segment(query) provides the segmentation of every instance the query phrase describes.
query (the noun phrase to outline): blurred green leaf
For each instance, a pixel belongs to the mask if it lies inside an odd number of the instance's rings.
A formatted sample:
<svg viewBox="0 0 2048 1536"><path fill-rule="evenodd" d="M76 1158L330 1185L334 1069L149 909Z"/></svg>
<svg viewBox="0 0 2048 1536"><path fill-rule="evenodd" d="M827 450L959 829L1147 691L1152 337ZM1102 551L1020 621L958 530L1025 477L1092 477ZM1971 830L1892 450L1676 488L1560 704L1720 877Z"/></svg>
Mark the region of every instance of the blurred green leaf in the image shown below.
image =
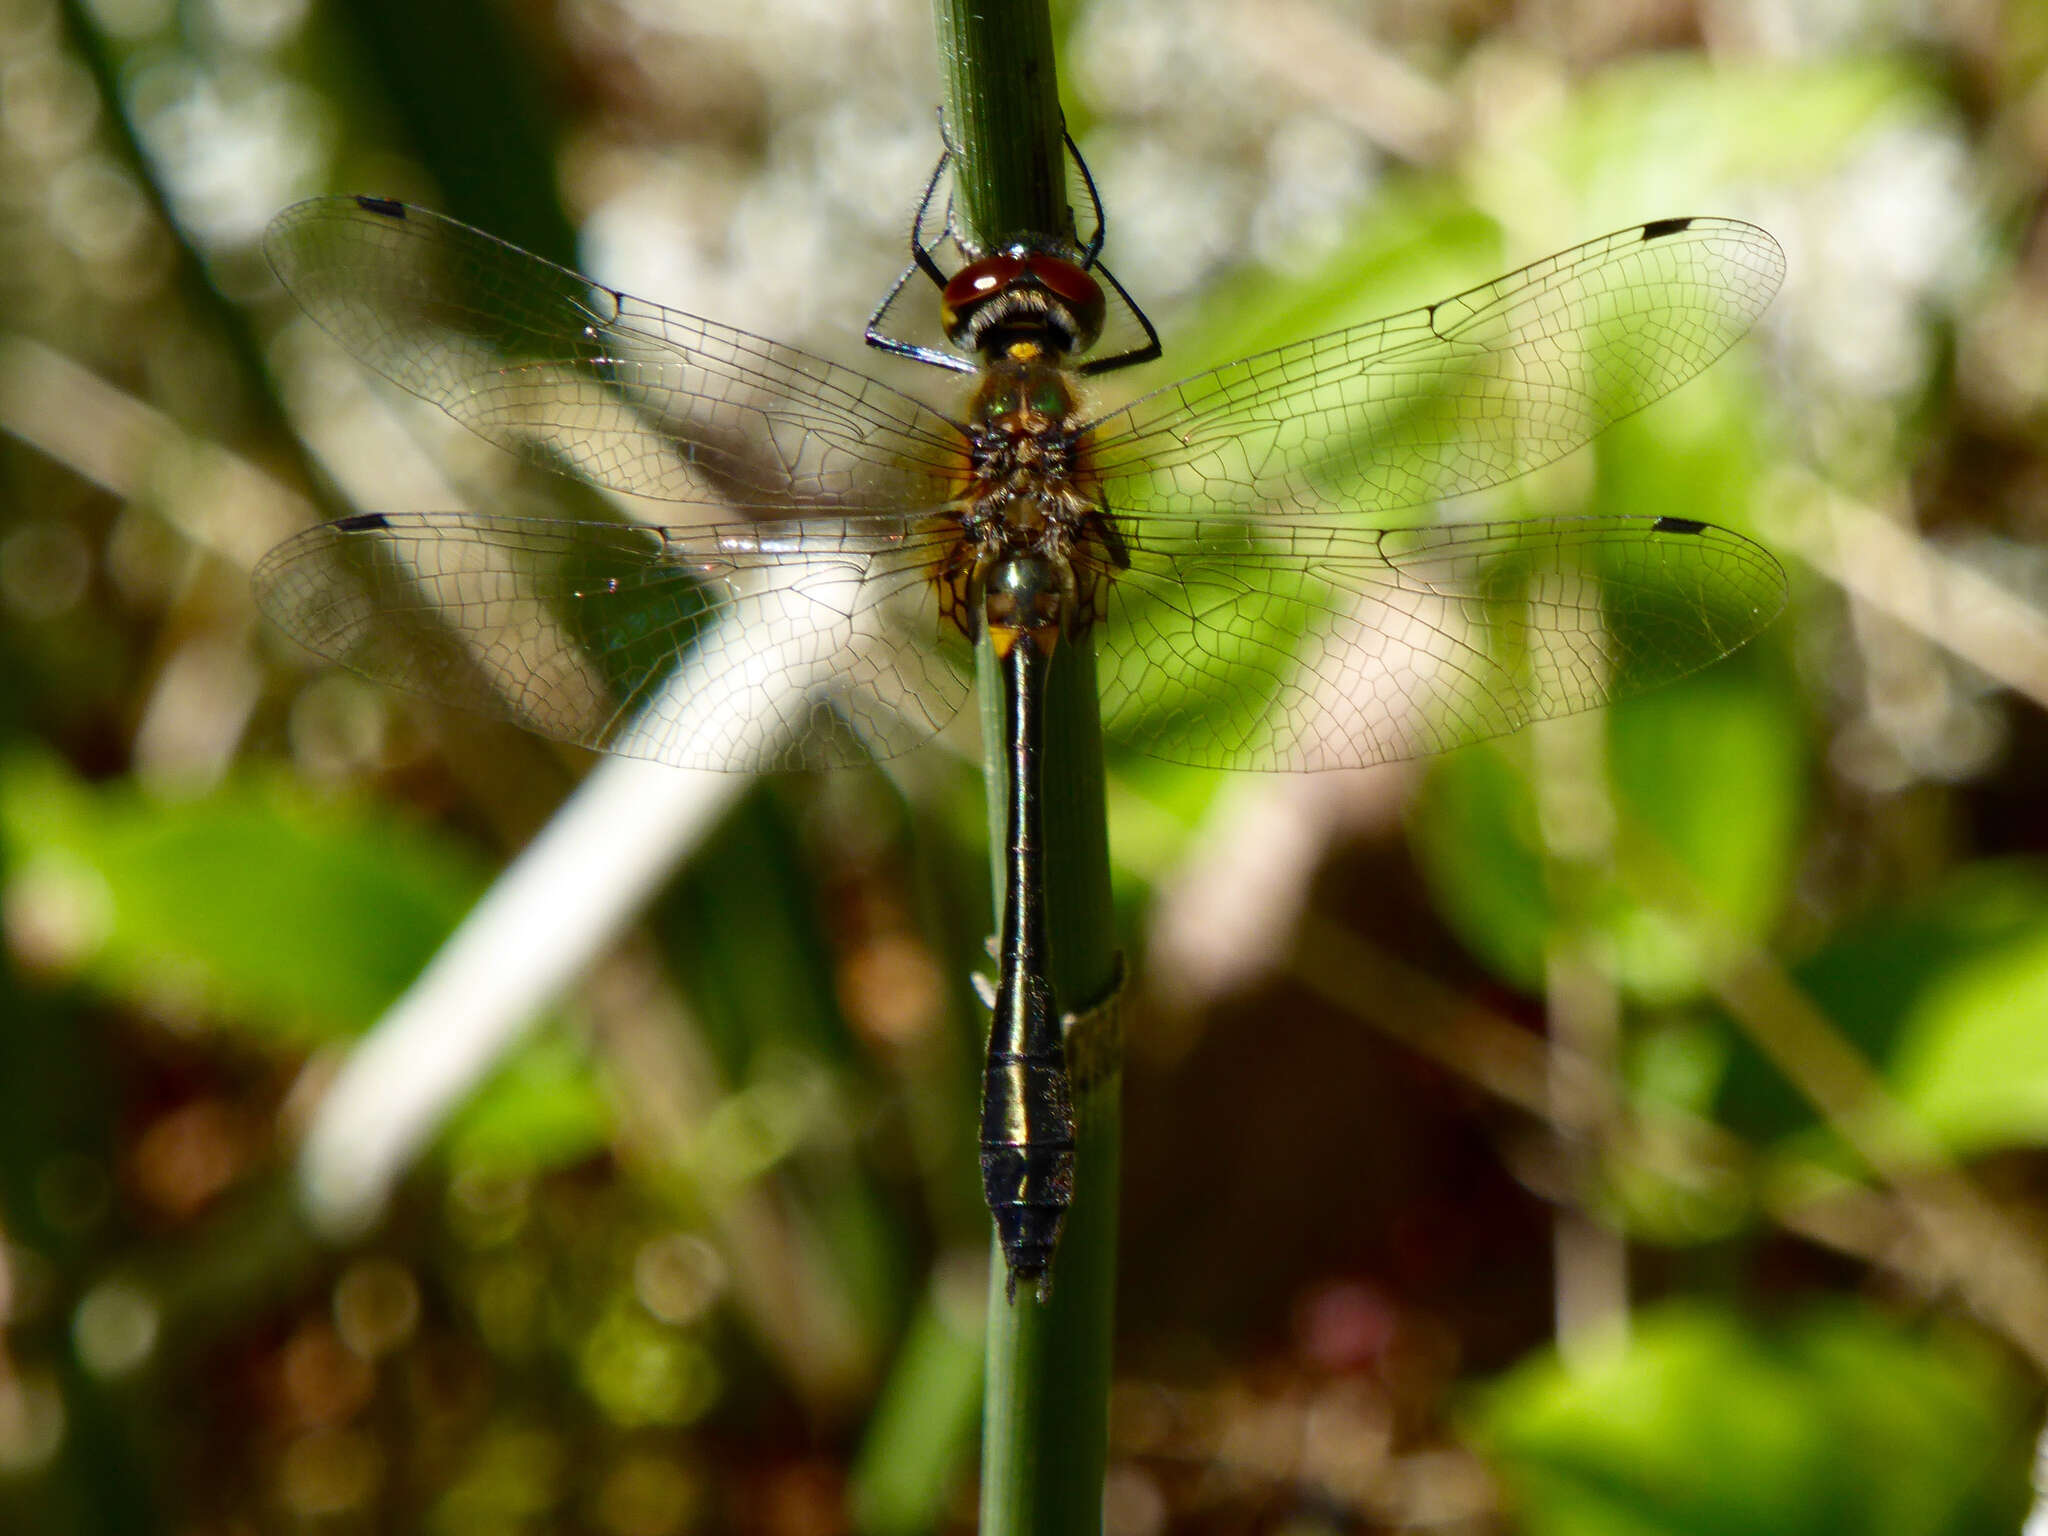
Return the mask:
<svg viewBox="0 0 2048 1536"><path fill-rule="evenodd" d="M1362 323L1425 304L1499 275L1504 242L1498 225L1441 180L1419 178L1394 181L1372 202L1369 215L1359 219L1351 237L1307 273L1253 269L1211 291L1196 318L1176 329L1164 375L1177 378L1345 326Z"/></svg>
<svg viewBox="0 0 2048 1536"><path fill-rule="evenodd" d="M1967 867L1926 898L1847 927L1796 969L1799 983L1845 1039L1884 1072L1896 1096L1955 1151L1965 1154L2007 1144L2039 1144L2048 1134L2048 1055L2039 1036L2048 1001L2048 866L2018 860L1988 861ZM1851 1174L1860 1166L1817 1125L1814 1109L1751 1044L1737 1038L1719 1092L1718 1114L1733 1129L1755 1141L1779 1141L1800 1158L1821 1158Z"/></svg>
<svg viewBox="0 0 2048 1536"><path fill-rule="evenodd" d="M1805 806L1805 723L1774 661L1768 634L1763 641L1682 681L1615 704L1606 714L1608 768L1617 811L1616 860L1627 863L1632 839L1649 836L1657 851L1641 863L1652 870L1675 858L1701 900L1739 933L1761 935L1787 890ZM1433 761L1410 822L1416 855L1442 912L1470 949L1501 976L1526 990L1541 991L1546 954L1565 913L1548 879L1524 735ZM1622 422L1601 440L1591 512L1653 514L1724 524L1745 522L1758 433L1739 372L1725 366L1684 391L1682 411L1669 404ZM1620 881L1606 881L1570 909L1606 941L1622 985L1649 1002L1681 999L1698 989L1697 936L1691 922L1668 914Z"/></svg>
<svg viewBox="0 0 2048 1536"><path fill-rule="evenodd" d="M441 1139L453 1161L463 1169L510 1176L570 1165L598 1153L608 1145L614 1128L613 1109L600 1084L591 1056L580 1042L554 1030L537 1035L516 1052L466 1104Z"/></svg>
<svg viewBox="0 0 2048 1536"><path fill-rule="evenodd" d="M651 915L686 980L695 1010L728 1075L743 1080L760 1057L784 1050L837 1066L858 1060L835 995L827 944L818 922L815 887L796 819L798 802L773 783L753 786L718 825Z"/></svg>
<svg viewBox="0 0 2048 1536"><path fill-rule="evenodd" d="M342 61L353 70L352 88L373 90L380 111L440 188L439 205L461 219L559 264L574 264L577 240L555 193L554 159L559 125L542 77L548 65L530 52L533 33L515 22L515 14L479 0L455 0L423 8L393 0L359 0L353 4L323 8L322 30L310 40L324 70Z"/></svg>
<svg viewBox="0 0 2048 1536"><path fill-rule="evenodd" d="M1616 858L1626 860L1628 840L1646 835L1683 866L1703 899L1739 932L1761 934L1786 891L1802 808L1803 741L1788 699L1761 667L1735 661L1611 710L1608 728L1609 771L1621 818ZM1532 785L1525 769L1526 749L1512 742L1469 749L1433 763L1410 822L1416 855L1443 915L1471 950L1506 980L1533 993L1542 989L1546 952L1568 916L1549 887ZM1618 981L1643 1000L1670 1002L1699 987L1697 933L1685 920L1639 900L1618 882L1605 881L1586 908L1571 909L1610 946Z"/></svg>
<svg viewBox="0 0 2048 1536"><path fill-rule="evenodd" d="M1535 801L1516 750L1499 744L1483 744L1432 762L1410 814L1409 831L1418 865L1432 888L1435 908L1474 954L1501 976L1531 992L1540 992L1552 923Z"/></svg>
<svg viewBox="0 0 2048 1536"><path fill-rule="evenodd" d="M1754 1192L1742 1169L1731 1167L1710 1154L1692 1157L1610 1156L1604 1162L1603 1216L1635 1240L1677 1247L1717 1241L1738 1232L1756 1217ZM1629 1107L1649 1148L1668 1135L1667 1145L1687 1145L1692 1123L1710 1121L1735 1042L1723 1022L1681 1010L1653 1013L1630 1028L1623 1038L1622 1081Z"/></svg>
<svg viewBox="0 0 2048 1536"><path fill-rule="evenodd" d="M1737 349L1657 406L1619 421L1598 439L1595 449L1597 472L1588 513L1599 516L1654 515L1691 519L1744 530L1752 524L1750 508L1764 455L1756 413L1760 396L1745 352Z"/></svg>
<svg viewBox="0 0 2048 1536"><path fill-rule="evenodd" d="M881 1391L849 1479L848 1500L856 1530L867 1536L908 1536L937 1528L971 1458L982 1407L982 1289L973 1266L941 1266L905 1331Z"/></svg>
<svg viewBox="0 0 2048 1536"><path fill-rule="evenodd" d="M2048 1135L2048 937L2048 873L2032 864L2005 864L1972 869L1927 907L1843 940L1808 969L1817 996L1866 1048L1881 1048L1892 1034L1889 1077L1900 1100L1960 1155L2008 1145L2041 1145Z"/></svg>
<svg viewBox="0 0 2048 1536"><path fill-rule="evenodd" d="M619 1295L581 1341L577 1372L584 1388L614 1423L626 1428L682 1425L699 1418L716 1400L721 1386L717 1366L702 1338L692 1331L665 1326L628 1295Z"/></svg>
<svg viewBox="0 0 2048 1536"><path fill-rule="evenodd" d="M131 781L89 785L45 757L17 757L0 769L0 837L5 837L16 899L41 906L64 958L98 988L139 1004L201 1013L262 1038L302 1047L349 1036L368 1026L417 974L484 886L482 867L450 841L387 808L319 796L282 774L245 777L190 799L158 798Z"/></svg>
<svg viewBox="0 0 2048 1536"><path fill-rule="evenodd" d="M1727 70L1701 54L1662 53L1601 72L1562 98L1562 110L1517 143L1516 153L1480 166L1478 179L1501 181L1487 206L1514 207L1513 178L1525 178L1531 162L1558 167L1576 179L1587 203L1628 208L1625 218L1715 211L1689 207L1641 206L1662 187L1687 188L1756 180L1783 182L1835 167L1875 125L1940 110L1940 99L1922 75L1893 58L1866 56L1791 67Z"/></svg>
<svg viewBox="0 0 2048 1536"><path fill-rule="evenodd" d="M1961 1335L1902 1329L1872 1310L1844 1306L1769 1329L1753 1327L1730 1315L1683 1307L1637 1317L1628 1345L1572 1371L1552 1356L1515 1369L1481 1399L1473 1436L1494 1464L1516 1512L1516 1528L1536 1536L1756 1536L1922 1536L2015 1530L2027 1504L2026 1443L2019 1384L1992 1351Z"/></svg>
<svg viewBox="0 0 2048 1536"><path fill-rule="evenodd" d="M2048 1030L2048 931L2010 952L1956 970L1931 989L1911 1022L1895 1073L1900 1097L1956 1151L1965 1154L2005 1145L2039 1145L2048 1140Z"/></svg>
<svg viewBox="0 0 2048 1536"><path fill-rule="evenodd" d="M18 875L14 899L43 905L71 964L97 989L148 1008L170 1006L269 1045L300 1049L354 1037L369 1027L414 979L483 889L483 868L450 839L376 804L328 799L283 776L242 779L190 800L154 797L132 781L87 785L49 759L18 757L0 770L0 835ZM613 1117L586 1050L558 1033L542 1033L517 1050L460 1113L444 1143L458 1162L496 1172L527 1172L581 1161L608 1143Z"/></svg>
<svg viewBox="0 0 2048 1536"><path fill-rule="evenodd" d="M808 1215L829 1254L834 1278L854 1298L869 1336L877 1336L902 1296L902 1234L847 1139L868 1089L865 1060L839 1006L829 944L819 921L816 874L809 864L798 817L803 802L792 783L758 783L729 811L650 915L691 996L692 1016L736 1090L707 1127L703 1155L734 1178L781 1164L803 1193Z"/></svg>

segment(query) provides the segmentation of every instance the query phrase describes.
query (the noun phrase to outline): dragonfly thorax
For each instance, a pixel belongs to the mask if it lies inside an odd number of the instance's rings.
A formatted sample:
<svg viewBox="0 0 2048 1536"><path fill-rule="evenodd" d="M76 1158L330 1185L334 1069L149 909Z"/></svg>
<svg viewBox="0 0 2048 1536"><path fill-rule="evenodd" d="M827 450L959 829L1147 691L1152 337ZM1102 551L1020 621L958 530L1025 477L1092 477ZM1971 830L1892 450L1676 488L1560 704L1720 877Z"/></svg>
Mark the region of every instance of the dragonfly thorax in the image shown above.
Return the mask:
<svg viewBox="0 0 2048 1536"><path fill-rule="evenodd" d="M1122 545L1099 503L1085 460L1086 439L1069 369L1034 357L1004 356L987 361L969 412L967 428L972 477L962 521L963 540L954 572L972 576L965 609L1004 647L1019 633L1036 633L1045 649L1056 632L1078 633L1092 623L1099 579L1082 581L1071 564L1078 549L1094 549L1105 569L1128 564ZM1048 603L1059 611L1046 618Z"/></svg>
<svg viewBox="0 0 2048 1536"><path fill-rule="evenodd" d="M1037 359L1002 357L987 364L969 409L967 429L974 486L970 495L986 511L1012 501L1048 498L1064 503L1080 495L1074 484L1079 468L1079 420L1068 371Z"/></svg>

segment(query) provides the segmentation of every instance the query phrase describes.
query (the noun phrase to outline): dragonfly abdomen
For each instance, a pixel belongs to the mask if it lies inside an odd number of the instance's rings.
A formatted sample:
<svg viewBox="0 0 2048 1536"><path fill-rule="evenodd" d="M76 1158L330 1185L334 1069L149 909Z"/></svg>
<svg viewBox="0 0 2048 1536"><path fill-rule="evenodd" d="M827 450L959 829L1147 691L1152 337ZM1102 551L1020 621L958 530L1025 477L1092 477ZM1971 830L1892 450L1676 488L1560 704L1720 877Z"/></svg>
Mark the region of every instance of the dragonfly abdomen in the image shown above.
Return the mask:
<svg viewBox="0 0 2048 1536"><path fill-rule="evenodd" d="M1020 1050L994 1039L986 1060L982 1113L981 1160L985 1197L994 1219L1008 1268L1011 1294L1020 1279L1038 1282L1041 1290L1074 1191L1074 1122L1059 1017L1051 987L1043 976L1027 974L1014 978L1015 996L999 991L994 1016L996 1030L1022 1014L1024 1042Z"/></svg>
<svg viewBox="0 0 2048 1536"><path fill-rule="evenodd" d="M1019 1278L1035 1281L1041 1300L1049 1293L1048 1267L1073 1196L1075 1134L1061 1014L1051 980L1045 906L1041 766L1044 697L1048 667L1074 609L1073 573L1063 560L1041 552L1000 557L979 579L987 641L1000 668L1009 781L1006 808L1008 867L999 946L1001 974L993 1001L983 1095L981 1153L985 1196L998 1230L1013 1299Z"/></svg>

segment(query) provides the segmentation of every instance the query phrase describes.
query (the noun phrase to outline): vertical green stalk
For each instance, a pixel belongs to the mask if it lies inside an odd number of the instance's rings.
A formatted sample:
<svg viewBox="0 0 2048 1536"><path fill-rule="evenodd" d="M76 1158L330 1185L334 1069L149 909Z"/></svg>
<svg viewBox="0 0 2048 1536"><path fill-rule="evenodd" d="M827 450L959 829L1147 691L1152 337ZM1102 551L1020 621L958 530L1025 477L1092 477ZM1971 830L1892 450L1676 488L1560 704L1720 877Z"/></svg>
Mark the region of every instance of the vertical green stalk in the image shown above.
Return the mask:
<svg viewBox="0 0 2048 1536"><path fill-rule="evenodd" d="M1051 1272L1052 1294L1043 1304L1027 1286L1008 1299L1001 1253L992 1249L981 1507L983 1536L1067 1536L1099 1530L1106 1459L1120 1146L1119 1045L1114 1007L1068 1035L1077 1135L1075 1198ZM958 209L970 235L985 246L1027 233L1071 235L1051 24L1044 0L935 0ZM1061 1009L1082 1014L1112 996L1120 980L1114 934L1098 701L1092 645L1085 636L1057 647L1048 676L1042 768L1049 973ZM986 750L994 891L1003 903L1008 766L997 664L986 640L977 651Z"/></svg>
<svg viewBox="0 0 2048 1536"><path fill-rule="evenodd" d="M980 1528L985 1536L1062 1536L1099 1530L1107 1445L1120 1158L1120 1046L1113 1006L1107 1019L1073 1029L1067 1038L1076 1127L1075 1195L1051 1272L1052 1296L1042 1303L1029 1285L1008 1298L1002 1254L991 1245ZM1048 678L1042 778L1050 974L1061 1007L1077 1013L1112 995L1120 980L1114 939L1097 689L1092 648L1085 639L1056 649ZM1008 755L992 744L986 754L994 889L1003 900ZM985 639L978 649L984 741L1000 743L1003 713L996 663Z"/></svg>
<svg viewBox="0 0 2048 1536"><path fill-rule="evenodd" d="M1044 0L934 0L938 43L946 84L946 134L958 157L954 168L959 210L970 232L987 244L1023 233L1070 234L1063 150L1063 117L1059 106L1050 14Z"/></svg>

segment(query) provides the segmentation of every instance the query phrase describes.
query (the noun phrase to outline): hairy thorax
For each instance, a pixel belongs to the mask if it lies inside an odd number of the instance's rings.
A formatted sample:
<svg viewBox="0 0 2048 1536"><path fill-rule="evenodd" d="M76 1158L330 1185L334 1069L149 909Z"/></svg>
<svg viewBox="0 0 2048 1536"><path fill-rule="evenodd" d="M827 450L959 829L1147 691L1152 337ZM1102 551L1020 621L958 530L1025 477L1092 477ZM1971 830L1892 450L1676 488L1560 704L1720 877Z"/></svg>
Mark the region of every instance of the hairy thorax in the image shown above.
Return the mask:
<svg viewBox="0 0 2048 1536"><path fill-rule="evenodd" d="M1069 606L1064 620L1071 633L1083 631L1099 616L1106 578L1128 563L1122 542L1090 481L1072 374L1026 343L988 360L968 407L968 476L958 507L960 537L949 558L934 572L942 587L942 613L971 639L982 624L982 595L988 575L1010 557L1030 556L1050 559L1061 572Z"/></svg>
<svg viewBox="0 0 2048 1536"><path fill-rule="evenodd" d="M1078 413L1069 373L1020 347L1015 354L996 358L985 372L972 401L969 420L973 483L968 495L985 539L996 539L1009 548L1031 547L1062 555L1097 505L1084 484Z"/></svg>

